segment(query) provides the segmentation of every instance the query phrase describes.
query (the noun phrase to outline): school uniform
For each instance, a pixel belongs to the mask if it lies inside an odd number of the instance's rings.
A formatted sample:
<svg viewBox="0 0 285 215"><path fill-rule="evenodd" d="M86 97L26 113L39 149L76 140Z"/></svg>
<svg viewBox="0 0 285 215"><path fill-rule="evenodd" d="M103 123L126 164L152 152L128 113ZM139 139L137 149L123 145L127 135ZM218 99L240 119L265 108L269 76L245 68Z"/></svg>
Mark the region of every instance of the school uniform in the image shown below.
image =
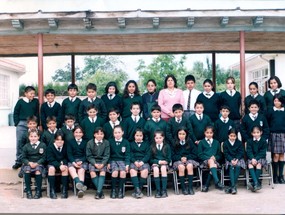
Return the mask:
<svg viewBox="0 0 285 215"><path fill-rule="evenodd" d="M246 152L248 160L248 163L251 164L251 161L253 158L257 160L257 162L261 164L262 166L266 166L267 162L266 160L267 142L262 136L259 140L256 140L252 138L248 139L246 146Z"/></svg>
<svg viewBox="0 0 285 215"><path fill-rule="evenodd" d="M187 129L188 133L188 135L193 142L195 139L194 137L192 125L191 126L190 120L186 119L186 117L182 117L181 119L177 119L176 117L172 117L167 123L166 133L165 134L167 139L171 144L173 147L175 144L175 140L177 136L177 132L181 127L185 127Z"/></svg>
<svg viewBox="0 0 285 215"><path fill-rule="evenodd" d="M28 130L27 125L27 118L31 116L36 116L38 120L38 125L39 123L39 103L38 99L35 98L31 101L26 97L23 98L18 100L14 108L13 117L14 123L16 127L16 156L15 165L13 165L13 168L16 169L20 167L22 163L21 161L22 159L22 143L21 145L22 138L25 132Z"/></svg>
<svg viewBox="0 0 285 215"><path fill-rule="evenodd" d="M241 118L240 110L241 102L241 95L238 91L234 90L227 90L225 91L220 93L220 106L222 106L224 105L229 107L230 109L230 111L229 118L234 121L236 120L240 120Z"/></svg>
<svg viewBox="0 0 285 215"><path fill-rule="evenodd" d="M203 113L209 116L212 122L214 122L219 118L220 108L220 96L212 91L208 93L204 92L199 95L197 99L197 102L202 102L204 106L204 110Z"/></svg>
<svg viewBox="0 0 285 215"><path fill-rule="evenodd" d="M87 108L90 104L94 104L98 111L97 116L104 120L104 122L107 118L107 110L105 105L103 101L103 100L98 97L94 97L96 98L93 98L93 102L90 98L85 98L85 99L81 101L79 108L79 113L78 111L80 125L86 116L87 118L88 116L87 112Z"/></svg>
<svg viewBox="0 0 285 215"><path fill-rule="evenodd" d="M212 122L210 118L205 114L198 115L196 112L195 114L190 117L190 122L192 126L193 130L193 138L194 138L193 142L198 141L204 138L204 130L206 126L211 125L212 125Z"/></svg>
<svg viewBox="0 0 285 215"><path fill-rule="evenodd" d="M267 109L265 100L263 96L259 94L255 94L257 95L249 95L244 99L244 103L245 109L244 108L245 114L249 114L250 113L248 107L251 101L255 99L257 101L258 101L260 106L259 109L258 113L265 115Z"/></svg>
<svg viewBox="0 0 285 215"><path fill-rule="evenodd" d="M88 168L86 155L87 151L86 152L87 145L87 141L83 140L84 139L77 140L74 138L68 142L67 147L67 151L68 167L70 167L74 165L71 163L75 162L82 161L83 165L82 166L83 169L87 170L87 168Z"/></svg>
<svg viewBox="0 0 285 215"><path fill-rule="evenodd" d="M52 117L52 116L56 117L57 128L60 128L62 123L62 114L61 105L57 102L55 101L51 103L46 102L42 104L40 111L41 115L41 121L43 129L47 129L47 120L46 122L47 117Z"/></svg>
<svg viewBox="0 0 285 215"><path fill-rule="evenodd" d="M274 104L273 99L274 95L279 93L283 96L285 96L285 90L278 88L280 89L273 90L271 89L265 92L264 96L263 96L265 100L266 106L266 107L268 110L274 106Z"/></svg>
<svg viewBox="0 0 285 215"><path fill-rule="evenodd" d="M68 163L67 156L67 148L65 144L64 143L62 147L57 147L54 142L53 144L50 144L47 148L46 154L47 158L47 163L49 168L51 166L55 167L56 171L60 171L60 168L58 168L62 165L66 165L66 167Z"/></svg>
<svg viewBox="0 0 285 215"><path fill-rule="evenodd" d="M116 94L104 94L101 98L105 105L107 110L107 112L112 108L114 108L118 110L121 115L122 111L122 97L120 95Z"/></svg>
<svg viewBox="0 0 285 215"><path fill-rule="evenodd" d="M213 139L210 139L208 142L205 138L201 140L198 145L198 157L201 162L202 162L200 166L202 168L207 167L208 165L208 158L209 160L211 156L214 156L216 159L215 163L219 166L219 162L222 157L221 153L220 144L217 140Z"/></svg>
<svg viewBox="0 0 285 215"><path fill-rule="evenodd" d="M45 143L46 145L47 146L54 143L54 138L55 134L57 131L57 129L56 129L53 131L52 131L49 129L46 130L45 129L41 137L41 141Z"/></svg>
<svg viewBox="0 0 285 215"><path fill-rule="evenodd" d="M150 159L150 155L151 151L150 152L150 147L149 143L144 141L139 143L138 143L134 141L130 143L130 160L131 164L130 165L130 169L133 169L137 171L139 170L150 169L149 163ZM137 161L139 162L141 161L144 163L140 168L136 167L133 163Z"/></svg>
<svg viewBox="0 0 285 215"><path fill-rule="evenodd" d="M67 97L69 98L65 98L62 103L62 118L65 119L63 118L67 115L73 115L75 118L75 122L78 123L79 123L79 117L78 113L80 104L82 100L77 97L71 98L73 97Z"/></svg>
<svg viewBox="0 0 285 215"><path fill-rule="evenodd" d="M131 104L134 102L138 102L140 104L140 108L142 111L142 97L139 95L131 95L130 97L130 95L127 97L123 97L122 100L122 116L123 120L127 118L132 115L131 110L130 112L131 106Z"/></svg>
<svg viewBox="0 0 285 215"><path fill-rule="evenodd" d="M135 116L131 115L131 116L127 118L122 122L124 134L123 137L129 141L130 142L134 141L134 137L135 131L138 127L139 128L143 129L145 125L145 119L139 116Z"/></svg>
<svg viewBox="0 0 285 215"><path fill-rule="evenodd" d="M147 119L151 118L151 109L153 105L158 104L158 98L159 92L155 92L151 94L152 93L147 92L142 95L143 112L143 116L146 121Z"/></svg>
<svg viewBox="0 0 285 215"><path fill-rule="evenodd" d="M112 172L117 170L118 171L125 171L125 167L126 165L130 165L130 145L128 140L124 138L123 138L119 141L117 141L113 138L112 137L109 141L110 145L110 156L109 163L111 164L111 168Z"/></svg>
<svg viewBox="0 0 285 215"><path fill-rule="evenodd" d="M196 89L192 89L191 91L188 89L187 89L183 91L184 102L183 106L184 110L184 115L185 115L187 119L195 113L195 108L194 106L196 102L199 95L200 95L201 91L200 91Z"/></svg>
<svg viewBox="0 0 285 215"><path fill-rule="evenodd" d="M119 125L121 124L119 120L117 120L117 121L113 123L112 121L109 121L105 123L103 127L104 133L104 138L108 140L108 139L113 138L113 132L114 126Z"/></svg>
<svg viewBox="0 0 285 215"><path fill-rule="evenodd" d="M237 166L239 166L243 168L244 170L246 167L246 165L244 159L244 147L241 141L237 139L233 142L233 143L228 140L224 141L223 146L223 151L225 156L226 162L226 169L228 169L228 166L232 166L231 162L233 159L237 159L239 160L237 164Z"/></svg>
<svg viewBox="0 0 285 215"><path fill-rule="evenodd" d="M83 120L82 120L80 124L84 132L84 134L83 139L87 141L88 141L94 138L94 131L96 127L103 127L104 123L104 120L98 116L93 119L92 119L89 117L87 117Z"/></svg>
<svg viewBox="0 0 285 215"><path fill-rule="evenodd" d="M164 132L165 135L166 133L167 122L160 118L156 121L154 118L150 118L152 119L147 120L144 127L145 140L151 145L154 140L154 133L156 130L160 130Z"/></svg>
<svg viewBox="0 0 285 215"><path fill-rule="evenodd" d="M73 131L74 127L74 124L71 128L65 125L61 128L61 130L64 134L65 142L66 143L68 144L74 137Z"/></svg>
<svg viewBox="0 0 285 215"><path fill-rule="evenodd" d="M214 124L214 128L215 130L214 135L214 139L218 140L221 143L227 140L228 138L228 131L233 128L235 128L235 124L234 121L228 118L225 119L221 116Z"/></svg>
<svg viewBox="0 0 285 215"><path fill-rule="evenodd" d="M22 137L21 142L22 147L28 143L30 142L29 137L29 133L30 129L29 129L25 132L24 133ZM37 130L40 137L41 137L42 133L40 130Z"/></svg>
<svg viewBox="0 0 285 215"><path fill-rule="evenodd" d="M261 126L263 131L262 136L264 139L268 139L269 137L269 128L267 120L262 114L257 114L257 116L253 116L251 113L244 116L241 123L240 130L242 138L242 140L246 142L248 139L252 138L251 131L251 129L255 126Z"/></svg>

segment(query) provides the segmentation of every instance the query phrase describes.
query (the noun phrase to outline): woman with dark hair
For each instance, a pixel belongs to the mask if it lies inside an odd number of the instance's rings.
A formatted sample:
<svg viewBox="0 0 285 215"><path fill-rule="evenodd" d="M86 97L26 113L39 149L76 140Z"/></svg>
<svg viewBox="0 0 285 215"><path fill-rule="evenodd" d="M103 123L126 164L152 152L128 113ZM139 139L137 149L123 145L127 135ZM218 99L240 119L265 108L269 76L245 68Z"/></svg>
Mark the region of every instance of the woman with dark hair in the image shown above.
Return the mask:
<svg viewBox="0 0 285 215"><path fill-rule="evenodd" d="M174 75L171 74L166 76L164 84L164 89L161 90L158 97L158 103L161 108L161 118L166 121L167 121L171 118L174 117L172 110L173 105L178 103L179 104L183 105L184 103L183 91L182 90L177 88L177 81Z"/></svg>
<svg viewBox="0 0 285 215"><path fill-rule="evenodd" d="M273 76L269 78L268 83L268 87L269 89L266 93L265 91L264 98L266 103L267 109L267 110L271 109L274 105L273 101L273 97L274 95L279 93L283 96L285 96L285 92L282 88L281 90L282 84L280 80L277 76Z"/></svg>
<svg viewBox="0 0 285 215"><path fill-rule="evenodd" d="M143 107L143 116L145 120L147 120L151 118L151 109L153 105L157 104L158 98L158 94L159 94L156 89L156 87L157 85L155 80L153 79L149 79L146 84L147 90L147 92L142 95Z"/></svg>
<svg viewBox="0 0 285 215"><path fill-rule="evenodd" d="M105 88L105 93L101 98L105 104L107 111L107 112L112 108L113 108L117 109L120 113L121 115L122 107L122 98L119 94L119 91L115 82L112 81L108 83Z"/></svg>

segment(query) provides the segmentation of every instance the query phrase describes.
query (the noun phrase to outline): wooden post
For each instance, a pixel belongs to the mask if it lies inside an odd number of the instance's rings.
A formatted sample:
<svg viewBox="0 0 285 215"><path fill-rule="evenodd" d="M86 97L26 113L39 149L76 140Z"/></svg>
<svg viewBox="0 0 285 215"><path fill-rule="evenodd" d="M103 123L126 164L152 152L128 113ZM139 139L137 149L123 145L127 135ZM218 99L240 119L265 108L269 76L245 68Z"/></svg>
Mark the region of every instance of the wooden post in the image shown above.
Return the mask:
<svg viewBox="0 0 285 215"><path fill-rule="evenodd" d="M43 33L42 35L41 33L37 35L38 49L38 96L40 108L44 101L43 92L44 88L43 79ZM41 121L39 125L39 126L41 130Z"/></svg>
<svg viewBox="0 0 285 215"><path fill-rule="evenodd" d="M71 56L71 78L72 80L71 79L72 84L75 84L75 57L73 53Z"/></svg>
<svg viewBox="0 0 285 215"><path fill-rule="evenodd" d="M216 91L216 57L215 53L212 53L212 79L214 86L215 91L214 89L215 93Z"/></svg>
<svg viewBox="0 0 285 215"><path fill-rule="evenodd" d="M244 105L245 93L245 61L245 33L244 31L240 31L240 63L240 89L242 101L242 105ZM242 106L242 110L247 107L244 107Z"/></svg>

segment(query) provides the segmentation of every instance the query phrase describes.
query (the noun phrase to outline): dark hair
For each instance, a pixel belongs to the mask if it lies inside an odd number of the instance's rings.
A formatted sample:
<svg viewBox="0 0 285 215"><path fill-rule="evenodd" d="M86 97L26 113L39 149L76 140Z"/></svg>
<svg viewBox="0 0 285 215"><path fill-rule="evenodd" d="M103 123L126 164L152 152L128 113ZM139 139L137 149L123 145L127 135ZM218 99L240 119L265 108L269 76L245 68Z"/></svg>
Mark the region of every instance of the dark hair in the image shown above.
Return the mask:
<svg viewBox="0 0 285 215"><path fill-rule="evenodd" d="M157 110L157 111L161 112L161 108L158 104L154 104L151 108L151 112L155 110Z"/></svg>
<svg viewBox="0 0 285 215"><path fill-rule="evenodd" d="M253 85L258 89L258 83L256 82L252 82L249 84L249 88L252 84ZM258 91L257 90L257 92L258 92Z"/></svg>
<svg viewBox="0 0 285 215"><path fill-rule="evenodd" d="M220 110L224 109L228 109L226 110L230 111L230 107L226 105L222 105L220 108Z"/></svg>
<svg viewBox="0 0 285 215"><path fill-rule="evenodd" d="M183 106L181 104L177 103L178 104L174 104L172 107L172 112L175 112L176 110L180 110L184 111Z"/></svg>
<svg viewBox="0 0 285 215"><path fill-rule="evenodd" d="M70 85L69 83L67 90L69 91L71 89L76 89L74 90L78 91L78 86L76 84L72 83Z"/></svg>
<svg viewBox="0 0 285 215"><path fill-rule="evenodd" d="M105 133L103 127L99 127L101 126L97 127L94 129L94 133L92 134L95 134L99 132L103 132L105 136Z"/></svg>
<svg viewBox="0 0 285 215"><path fill-rule="evenodd" d="M189 81L193 81L195 84L196 81L194 76L192 75L188 75L186 76L185 77L185 84Z"/></svg>
<svg viewBox="0 0 285 215"><path fill-rule="evenodd" d="M258 105L256 106L260 107L260 104L258 100L254 99L253 99L249 102L248 107L248 108L252 105Z"/></svg>
<svg viewBox="0 0 285 215"><path fill-rule="evenodd" d="M227 77L226 82L227 83L230 79L234 85L235 83L235 78L230 76L231 77ZM236 91L235 85L234 88Z"/></svg>
<svg viewBox="0 0 285 215"><path fill-rule="evenodd" d="M65 121L70 120L74 120L75 122L75 118L74 115L70 114L66 114L64 120Z"/></svg>
<svg viewBox="0 0 285 215"><path fill-rule="evenodd" d="M85 133L83 129L80 125L76 125L73 130L73 134L77 129L80 129L83 134L84 137L84 133Z"/></svg>
<svg viewBox="0 0 285 215"><path fill-rule="evenodd" d="M186 148L187 149L191 148L190 147L191 139L189 138L189 134L187 128L184 126L180 126L182 127L179 127L176 133L175 140L175 148L179 148L180 146L180 140L178 136L178 135L180 131L184 131L186 134L185 140Z"/></svg>
<svg viewBox="0 0 285 215"><path fill-rule="evenodd" d="M273 80L275 80L277 82L278 86L278 88L281 88L282 86L282 84L280 80L277 76L273 76L269 78L268 83L268 88L272 89L271 88L270 85L270 81Z"/></svg>
<svg viewBox="0 0 285 215"><path fill-rule="evenodd" d="M97 87L96 84L92 83L89 83L86 87L86 91L88 91L90 89L96 91L97 91Z"/></svg>
<svg viewBox="0 0 285 215"><path fill-rule="evenodd" d="M131 109L134 107L132 106L138 105L141 110L141 106L139 102L135 101L131 103L130 108Z"/></svg>
<svg viewBox="0 0 285 215"><path fill-rule="evenodd" d="M135 95L140 95L140 90L139 92L138 86L136 82L137 81L131 80L129 80L125 85L125 87L123 93L123 97L125 98L129 97L129 95L128 88L129 84L133 83L135 86L134 96Z"/></svg>
<svg viewBox="0 0 285 215"><path fill-rule="evenodd" d="M55 90L50 88L51 89L47 89L45 92L45 96L47 96L49 94L55 95Z"/></svg>
<svg viewBox="0 0 285 215"><path fill-rule="evenodd" d="M61 137L63 141L65 140L65 136L62 130L57 130L54 136L54 140L55 140L59 137Z"/></svg>
<svg viewBox="0 0 285 215"><path fill-rule="evenodd" d="M115 125L113 129L113 132L116 128L120 128L123 132L124 131L122 126L120 125Z"/></svg>
<svg viewBox="0 0 285 215"><path fill-rule="evenodd" d="M88 111L91 109L95 109L98 113L98 109L97 106L92 103L93 104L89 104L86 109Z"/></svg>
<svg viewBox="0 0 285 215"><path fill-rule="evenodd" d="M238 135L238 131L234 128L232 128L228 130L228 136L233 133L237 136Z"/></svg>
<svg viewBox="0 0 285 215"><path fill-rule="evenodd" d="M157 84L155 80L153 79L149 79L146 84L146 85L150 82L152 82L156 87L157 85Z"/></svg>
<svg viewBox="0 0 285 215"><path fill-rule="evenodd" d="M195 108L197 105L203 105L204 108L204 106L203 102L199 101L196 101L194 105Z"/></svg>
<svg viewBox="0 0 285 215"><path fill-rule="evenodd" d="M34 87L32 86L27 86L26 88L25 86L24 92L26 93L32 91L36 91Z"/></svg>
<svg viewBox="0 0 285 215"><path fill-rule="evenodd" d="M262 127L260 125L256 125L251 128L251 133L256 129L260 131L261 133L263 131Z"/></svg>
<svg viewBox="0 0 285 215"><path fill-rule="evenodd" d="M108 114L112 112L115 112L116 114L120 114L120 111L118 109L114 108L110 108L108 111Z"/></svg>
<svg viewBox="0 0 285 215"><path fill-rule="evenodd" d="M108 94L109 87L114 87L115 89L115 94L118 94L119 92L118 88L115 82L113 81L109 82L108 82L105 88L105 93Z"/></svg>
<svg viewBox="0 0 285 215"><path fill-rule="evenodd" d="M27 123L31 122L35 122L38 123L38 118L35 116L31 116L27 117Z"/></svg>
<svg viewBox="0 0 285 215"><path fill-rule="evenodd" d="M177 80L173 74L170 74L165 77L164 85L164 89L168 88L167 87L167 82L169 78L172 78L174 82L174 87L177 88Z"/></svg>
<svg viewBox="0 0 285 215"><path fill-rule="evenodd" d="M204 130L205 133L208 129L211 129L213 133L214 131L215 133L215 129L214 126L211 125L207 125Z"/></svg>
<svg viewBox="0 0 285 215"><path fill-rule="evenodd" d="M215 91L214 82L213 84L212 80L208 79L205 79L203 83L203 85L207 83L209 83L212 87L212 91Z"/></svg>
<svg viewBox="0 0 285 215"><path fill-rule="evenodd" d="M136 128L134 132L134 136L133 134L134 137L137 132L142 132L142 133L144 137L144 130L141 128Z"/></svg>
<svg viewBox="0 0 285 215"><path fill-rule="evenodd" d="M164 142L162 143L167 144L165 141L165 135L163 131L159 129L156 129L154 132L152 143L151 148L153 154L156 154L157 152L156 144L154 139L155 137L155 135L160 134L164 137ZM166 155L166 152L164 147L163 146L162 151L163 155Z"/></svg>
<svg viewBox="0 0 285 215"><path fill-rule="evenodd" d="M31 133L36 133L38 137L39 135L40 137L38 129L32 129L28 131L28 135L29 137Z"/></svg>
<svg viewBox="0 0 285 215"><path fill-rule="evenodd" d="M281 102L281 106L283 107L285 103L285 99L283 95L280 93L278 93L274 95L273 98L273 103L275 99L277 99Z"/></svg>
<svg viewBox="0 0 285 215"><path fill-rule="evenodd" d="M57 122L56 117L54 116L49 116L46 118L46 122L47 124L52 121Z"/></svg>

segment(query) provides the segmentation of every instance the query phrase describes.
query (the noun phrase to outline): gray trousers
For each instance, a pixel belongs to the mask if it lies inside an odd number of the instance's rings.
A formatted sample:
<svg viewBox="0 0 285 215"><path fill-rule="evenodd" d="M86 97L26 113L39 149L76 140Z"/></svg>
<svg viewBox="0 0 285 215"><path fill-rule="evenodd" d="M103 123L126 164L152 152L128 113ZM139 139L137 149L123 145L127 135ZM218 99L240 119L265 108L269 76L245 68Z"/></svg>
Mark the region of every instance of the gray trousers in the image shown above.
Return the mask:
<svg viewBox="0 0 285 215"><path fill-rule="evenodd" d="M18 124L16 128L16 161L14 162L21 164L22 162L22 149L23 147L22 142L23 136L27 131L28 130L27 126L27 122L25 120L21 120Z"/></svg>

